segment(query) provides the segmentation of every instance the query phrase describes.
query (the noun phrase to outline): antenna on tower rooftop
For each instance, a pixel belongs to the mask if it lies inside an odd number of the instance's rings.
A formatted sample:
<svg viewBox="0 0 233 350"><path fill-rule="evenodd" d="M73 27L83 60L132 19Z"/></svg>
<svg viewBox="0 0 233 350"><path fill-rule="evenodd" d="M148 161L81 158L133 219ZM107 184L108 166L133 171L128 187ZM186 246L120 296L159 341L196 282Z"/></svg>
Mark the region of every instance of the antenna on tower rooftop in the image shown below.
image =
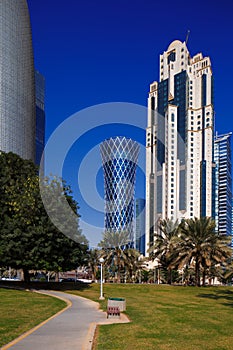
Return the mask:
<svg viewBox="0 0 233 350"><path fill-rule="evenodd" d="M185 42L186 46L189 38L190 30L188 30L187 33Z"/></svg>

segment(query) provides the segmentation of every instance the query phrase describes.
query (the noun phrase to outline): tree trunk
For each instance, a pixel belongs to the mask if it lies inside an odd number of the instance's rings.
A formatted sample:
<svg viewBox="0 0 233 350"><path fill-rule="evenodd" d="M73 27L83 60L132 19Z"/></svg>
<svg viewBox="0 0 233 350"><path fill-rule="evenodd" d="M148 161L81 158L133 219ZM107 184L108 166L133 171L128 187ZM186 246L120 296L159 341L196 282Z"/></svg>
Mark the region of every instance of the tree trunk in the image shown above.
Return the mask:
<svg viewBox="0 0 233 350"><path fill-rule="evenodd" d="M172 269L169 268L168 271L168 284L170 284L171 286L172 282Z"/></svg>
<svg viewBox="0 0 233 350"><path fill-rule="evenodd" d="M23 268L23 270L24 282L29 283L30 283L30 276L29 272L27 268Z"/></svg>
<svg viewBox="0 0 233 350"><path fill-rule="evenodd" d="M55 272L55 282L59 282L59 272Z"/></svg>
<svg viewBox="0 0 233 350"><path fill-rule="evenodd" d="M196 261L195 272L195 282L196 286L200 287L200 265L197 257Z"/></svg>
<svg viewBox="0 0 233 350"><path fill-rule="evenodd" d="M202 286L205 286L206 273L206 269L204 267L203 273L203 277Z"/></svg>
<svg viewBox="0 0 233 350"><path fill-rule="evenodd" d="M120 269L120 254L121 253L117 252L117 283L120 283L121 282Z"/></svg>

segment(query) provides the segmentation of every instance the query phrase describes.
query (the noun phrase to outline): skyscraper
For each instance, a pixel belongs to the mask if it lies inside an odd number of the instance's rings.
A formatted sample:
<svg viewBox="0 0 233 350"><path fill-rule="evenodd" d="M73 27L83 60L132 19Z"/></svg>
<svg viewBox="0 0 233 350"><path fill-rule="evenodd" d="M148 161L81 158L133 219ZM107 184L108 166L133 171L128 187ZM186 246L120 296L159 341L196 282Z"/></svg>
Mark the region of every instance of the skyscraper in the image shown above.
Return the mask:
<svg viewBox="0 0 233 350"><path fill-rule="evenodd" d="M45 142L45 80L42 74L41 74L37 71L35 71L35 77L36 99L36 165L40 166L42 155L44 150ZM42 168L43 166L43 161L42 163Z"/></svg>
<svg viewBox="0 0 233 350"><path fill-rule="evenodd" d="M153 82L150 86L148 102L148 123L146 144L147 148L146 171L146 245L152 244L154 234L157 230L157 223L159 219L177 219L207 216L214 217L214 182L213 139L214 116L213 103L213 90L211 60L200 53L191 58L185 42L176 40L171 43L166 51L160 55L160 77L159 82Z"/></svg>
<svg viewBox="0 0 233 350"><path fill-rule="evenodd" d="M214 157L216 165L216 202L215 215L216 229L220 234L224 234L231 235L232 233L232 172L231 165L232 167L231 158L231 137L232 133L221 135L216 135L214 145Z"/></svg>
<svg viewBox="0 0 233 350"><path fill-rule="evenodd" d="M135 190L136 170L139 152L139 145L131 139L128 139L124 137L117 137L115 138L111 138L101 143L100 148L104 174L105 207L105 230L114 232L127 231L129 235L130 241L132 244L134 236L133 222L134 216L134 198Z"/></svg>
<svg viewBox="0 0 233 350"><path fill-rule="evenodd" d="M135 249L137 249L141 254L145 255L145 199L139 198L137 199L136 200L136 225L135 244Z"/></svg>
<svg viewBox="0 0 233 350"><path fill-rule="evenodd" d="M26 159L35 160L35 97L34 66L31 33L29 13L26 0L1 0L0 3L0 95L0 151L13 152Z"/></svg>

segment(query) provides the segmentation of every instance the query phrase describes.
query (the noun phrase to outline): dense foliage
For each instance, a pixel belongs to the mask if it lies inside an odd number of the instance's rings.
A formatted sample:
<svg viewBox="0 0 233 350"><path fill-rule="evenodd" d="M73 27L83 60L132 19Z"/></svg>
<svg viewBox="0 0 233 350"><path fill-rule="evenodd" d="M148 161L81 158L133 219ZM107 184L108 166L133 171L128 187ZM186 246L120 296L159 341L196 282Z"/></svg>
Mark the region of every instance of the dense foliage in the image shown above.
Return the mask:
<svg viewBox="0 0 233 350"><path fill-rule="evenodd" d="M29 279L28 271L34 269L43 269L49 271L63 271L75 268L84 261L88 249L86 238L82 235L78 225L78 203L73 199L70 187L65 182L55 178L51 180L47 178L43 180L47 190L52 192L55 188L59 195L59 199L65 197L70 204L73 210L77 215L77 219L76 224L72 226L72 230L71 235L73 239L67 237L55 227L44 208L40 193L38 171L34 163L28 160L24 160L12 153L7 153L1 152L0 157L0 225L1 229L0 242L0 266L9 266L16 269L23 269L25 281ZM50 203L54 210L59 210L59 201ZM64 216L64 225L69 223Z"/></svg>
<svg viewBox="0 0 233 350"><path fill-rule="evenodd" d="M226 265L231 262L232 250L230 246L231 240L230 236L218 234L215 229L215 223L213 219L208 217L203 217L199 219L198 218L183 220L178 226L178 223L173 224L170 220L161 220L157 234L155 234L154 244L149 250L151 257L156 258L162 271L167 271L167 283L172 283L172 270L180 271L184 282L184 276L187 283L192 282L197 286L200 286L201 280L201 276L203 285L205 284L207 276L211 278L221 276L220 270L222 267L222 278L224 278L223 273Z"/></svg>

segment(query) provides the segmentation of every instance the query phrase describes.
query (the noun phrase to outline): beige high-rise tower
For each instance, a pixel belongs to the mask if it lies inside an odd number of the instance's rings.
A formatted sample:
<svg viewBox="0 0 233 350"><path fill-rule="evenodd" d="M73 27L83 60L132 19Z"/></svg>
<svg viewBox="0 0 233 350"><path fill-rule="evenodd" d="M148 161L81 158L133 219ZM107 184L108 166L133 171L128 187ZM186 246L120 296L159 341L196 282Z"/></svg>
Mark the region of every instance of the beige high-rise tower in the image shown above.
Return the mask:
<svg viewBox="0 0 233 350"><path fill-rule="evenodd" d="M166 51L160 55L160 77L159 82L153 82L150 86L148 102L148 121L146 147L147 145L146 176L146 251L153 240L154 234L157 230L159 219L181 220L185 218L190 218L206 216L214 217L214 174L215 168L213 160L214 122L213 95L212 69L210 59L199 53L191 57L185 42L176 40L171 43Z"/></svg>

